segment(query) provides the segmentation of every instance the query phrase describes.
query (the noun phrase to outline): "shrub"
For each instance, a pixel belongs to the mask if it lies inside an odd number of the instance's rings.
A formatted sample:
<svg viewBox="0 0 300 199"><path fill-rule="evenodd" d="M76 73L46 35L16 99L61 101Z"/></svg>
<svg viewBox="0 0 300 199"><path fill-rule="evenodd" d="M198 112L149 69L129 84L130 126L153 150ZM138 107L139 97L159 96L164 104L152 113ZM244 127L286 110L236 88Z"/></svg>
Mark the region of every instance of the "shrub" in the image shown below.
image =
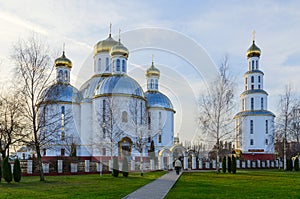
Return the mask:
<svg viewBox="0 0 300 199"><path fill-rule="evenodd" d="M231 165L231 169L233 174L236 174L236 158L233 154L232 156Z"/></svg>
<svg viewBox="0 0 300 199"><path fill-rule="evenodd" d="M13 173L14 181L16 182L20 182L21 178L21 170L20 163L19 159L15 159L14 164Z"/></svg>
<svg viewBox="0 0 300 199"><path fill-rule="evenodd" d="M129 175L128 170L128 162L126 157L123 157L122 164L122 173L124 177L128 177L128 173Z"/></svg>
<svg viewBox="0 0 300 199"><path fill-rule="evenodd" d="M222 172L225 173L226 173L226 156L223 156L222 163Z"/></svg>
<svg viewBox="0 0 300 199"><path fill-rule="evenodd" d="M288 171L292 171L293 167L292 163L292 159L286 159L286 170Z"/></svg>
<svg viewBox="0 0 300 199"><path fill-rule="evenodd" d="M228 155L227 166L228 173L231 173L231 157L229 156Z"/></svg>
<svg viewBox="0 0 300 199"><path fill-rule="evenodd" d="M3 164L3 177L7 183L10 183L12 181L12 177L11 166L8 160L8 157L6 157L5 159L4 157Z"/></svg>
<svg viewBox="0 0 300 199"><path fill-rule="evenodd" d="M113 159L113 170L112 174L114 177L118 177L119 173L119 166L118 159L119 158L115 157Z"/></svg>
<svg viewBox="0 0 300 199"><path fill-rule="evenodd" d="M299 157L296 157L295 161L294 162L294 169L295 171L299 171Z"/></svg>

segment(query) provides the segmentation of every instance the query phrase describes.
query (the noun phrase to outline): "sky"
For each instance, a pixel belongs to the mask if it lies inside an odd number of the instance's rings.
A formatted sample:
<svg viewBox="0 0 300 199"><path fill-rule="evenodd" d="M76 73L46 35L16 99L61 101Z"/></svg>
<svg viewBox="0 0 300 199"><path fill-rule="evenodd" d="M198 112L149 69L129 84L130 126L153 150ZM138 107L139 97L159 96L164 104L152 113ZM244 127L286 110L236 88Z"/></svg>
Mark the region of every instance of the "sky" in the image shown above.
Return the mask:
<svg viewBox="0 0 300 199"><path fill-rule="evenodd" d="M137 0L119 1L89 1L45 1L31 0L13 1L0 1L0 71L1 83L8 81L13 77L12 69L14 65L10 60L13 45L19 40L26 39L35 32L49 44L53 59L61 54L64 42L67 57L71 59L73 63L71 83L78 88L92 75L92 60L93 46L99 41L107 38L109 31L109 24L112 23L112 36L118 40L118 33L121 28L121 41L130 51L128 62L129 75L136 79L146 92L146 81L143 73L151 63L153 53L155 65L161 70L160 85L159 89L171 99L176 111L175 118L175 135L179 135L181 141L190 140L196 140L199 133L197 126L197 101L201 93L205 92L206 85L216 73L216 68L222 62L224 55L228 57L231 70L236 82L236 96L237 112L239 107L239 95L243 90L243 75L247 69L246 52L252 41L252 31L256 32L255 37L256 43L261 49L260 69L265 73L264 80L264 88L269 94L269 109L276 114L279 97L282 93L285 85L290 84L294 90L298 92L300 65L300 22L299 1L255 1L193 1L165 0L141 1Z"/></svg>

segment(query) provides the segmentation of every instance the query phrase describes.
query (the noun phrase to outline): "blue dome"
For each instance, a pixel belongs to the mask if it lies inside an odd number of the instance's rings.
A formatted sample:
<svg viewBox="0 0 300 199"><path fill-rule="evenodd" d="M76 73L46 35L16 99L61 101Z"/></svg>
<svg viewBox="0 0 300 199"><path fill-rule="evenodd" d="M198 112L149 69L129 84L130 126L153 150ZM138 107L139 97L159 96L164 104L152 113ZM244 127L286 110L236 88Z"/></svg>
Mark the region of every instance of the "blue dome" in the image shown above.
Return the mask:
<svg viewBox="0 0 300 199"><path fill-rule="evenodd" d="M43 94L45 96L43 101L46 102L52 102L50 103L57 102L63 102L76 103L80 103L81 99L81 96L78 90L74 87L69 84L55 83L57 84L54 84L45 90Z"/></svg>
<svg viewBox="0 0 300 199"><path fill-rule="evenodd" d="M85 102L90 102L94 95L94 93L97 87L102 80L106 78L105 76L93 76L92 78L87 81L81 86L80 91L81 94L83 98L82 101Z"/></svg>
<svg viewBox="0 0 300 199"><path fill-rule="evenodd" d="M99 95L112 94L123 94L127 95L136 96L144 98L144 94L142 89L138 83L133 79L130 77L126 75L115 75L108 77L101 82L100 83L95 91L95 96Z"/></svg>
<svg viewBox="0 0 300 199"><path fill-rule="evenodd" d="M156 108L160 108L169 109L175 112L173 108L173 106L171 102L168 97L158 91L149 91L145 93L145 96L148 102L148 107L150 108L154 107Z"/></svg>

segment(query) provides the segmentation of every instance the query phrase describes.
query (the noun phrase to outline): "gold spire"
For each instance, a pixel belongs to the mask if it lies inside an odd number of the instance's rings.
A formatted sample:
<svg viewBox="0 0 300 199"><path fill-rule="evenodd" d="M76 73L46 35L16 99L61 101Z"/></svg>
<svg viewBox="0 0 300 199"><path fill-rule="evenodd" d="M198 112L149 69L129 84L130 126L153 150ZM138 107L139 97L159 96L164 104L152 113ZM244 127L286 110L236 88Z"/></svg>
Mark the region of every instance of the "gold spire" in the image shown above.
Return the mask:
<svg viewBox="0 0 300 199"><path fill-rule="evenodd" d="M252 38L253 44L255 41L255 36L256 32L257 31L253 30L252 34Z"/></svg>
<svg viewBox="0 0 300 199"><path fill-rule="evenodd" d="M109 35L109 37L111 37L112 27L112 23L110 22Z"/></svg>

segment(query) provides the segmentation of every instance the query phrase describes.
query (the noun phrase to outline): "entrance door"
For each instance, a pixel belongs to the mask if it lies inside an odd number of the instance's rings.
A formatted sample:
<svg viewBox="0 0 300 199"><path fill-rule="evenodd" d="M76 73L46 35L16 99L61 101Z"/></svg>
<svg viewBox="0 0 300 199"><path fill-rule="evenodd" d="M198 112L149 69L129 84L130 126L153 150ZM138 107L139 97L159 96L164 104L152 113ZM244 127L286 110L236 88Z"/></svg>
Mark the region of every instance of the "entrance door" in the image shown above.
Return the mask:
<svg viewBox="0 0 300 199"><path fill-rule="evenodd" d="M119 155L127 156L131 156L132 146L132 142L130 138L126 137L125 137L118 143L119 147Z"/></svg>

